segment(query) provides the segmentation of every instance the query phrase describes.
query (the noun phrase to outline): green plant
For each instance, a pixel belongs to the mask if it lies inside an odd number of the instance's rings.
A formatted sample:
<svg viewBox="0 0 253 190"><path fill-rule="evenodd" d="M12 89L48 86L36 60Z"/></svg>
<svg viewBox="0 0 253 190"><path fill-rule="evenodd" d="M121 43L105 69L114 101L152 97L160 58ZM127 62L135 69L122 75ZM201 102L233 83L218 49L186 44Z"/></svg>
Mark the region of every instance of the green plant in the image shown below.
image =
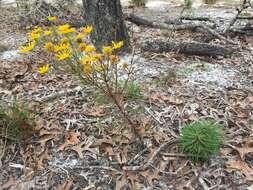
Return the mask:
<svg viewBox="0 0 253 190"><path fill-rule="evenodd" d="M8 50L8 47L5 45L4 44L0 44L0 53L1 53Z"/></svg>
<svg viewBox="0 0 253 190"><path fill-rule="evenodd" d="M26 105L21 104L18 100L14 100L12 104L12 105L9 106L3 105L3 103L0 104L0 126L2 126L2 130L0 136L10 139L14 141L19 142L23 139L24 139L33 131L35 123L34 120L34 116L29 110Z"/></svg>
<svg viewBox="0 0 253 190"><path fill-rule="evenodd" d="M143 94L140 88L140 87L137 82L133 81L129 81L126 86L126 89L124 93L124 98L125 98L129 100L136 100L141 99L143 98Z"/></svg>
<svg viewBox="0 0 253 190"><path fill-rule="evenodd" d="M189 9L192 8L193 1L191 0L184 0L184 4L185 8Z"/></svg>
<svg viewBox="0 0 253 190"><path fill-rule="evenodd" d="M132 3L137 6L145 6L145 5L147 2L147 0L131 0L131 4Z"/></svg>
<svg viewBox="0 0 253 190"><path fill-rule="evenodd" d="M187 125L187 126L182 129L181 134L179 138L180 146L181 151L189 157L194 163L207 161L211 156L216 154L218 151L223 140L222 126L208 121L200 121L195 123Z"/></svg>

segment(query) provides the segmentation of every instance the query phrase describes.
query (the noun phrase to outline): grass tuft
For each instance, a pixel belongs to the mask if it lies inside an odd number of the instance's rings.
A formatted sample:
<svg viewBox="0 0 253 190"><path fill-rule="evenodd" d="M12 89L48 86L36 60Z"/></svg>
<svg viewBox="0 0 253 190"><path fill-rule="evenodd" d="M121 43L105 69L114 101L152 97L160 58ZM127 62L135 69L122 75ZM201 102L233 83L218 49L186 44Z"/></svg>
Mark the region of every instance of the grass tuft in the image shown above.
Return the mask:
<svg viewBox="0 0 253 190"><path fill-rule="evenodd" d="M187 126L182 129L179 142L180 142L180 147L181 151L189 157L189 159L193 161L194 163L199 162L203 162L207 161L210 157L216 154L219 150L221 143L222 145L223 139L222 126L218 124L212 123L208 121L200 121L195 123L187 125Z"/></svg>
<svg viewBox="0 0 253 190"><path fill-rule="evenodd" d="M3 103L0 104L0 125L2 128L0 135L5 138L16 142L19 142L24 139L28 137L29 133L30 135L34 129L35 124L34 117L34 116L25 105L21 104L19 101L15 100L14 101L10 106L3 105Z"/></svg>
<svg viewBox="0 0 253 190"><path fill-rule="evenodd" d="M147 0L131 0L131 4L132 3L136 6L145 6L147 2Z"/></svg>
<svg viewBox="0 0 253 190"><path fill-rule="evenodd" d="M144 95L143 94L138 83L133 81L129 81L127 84L126 89L124 94L124 98L126 98L128 100L137 100L142 99Z"/></svg>

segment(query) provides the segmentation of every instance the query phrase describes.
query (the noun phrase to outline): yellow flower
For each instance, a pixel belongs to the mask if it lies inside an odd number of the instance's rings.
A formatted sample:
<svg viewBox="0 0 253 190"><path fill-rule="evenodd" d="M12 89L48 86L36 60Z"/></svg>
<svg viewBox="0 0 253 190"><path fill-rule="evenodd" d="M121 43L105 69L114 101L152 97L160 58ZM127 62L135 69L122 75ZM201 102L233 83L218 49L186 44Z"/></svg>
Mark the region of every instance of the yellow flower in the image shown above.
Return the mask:
<svg viewBox="0 0 253 190"><path fill-rule="evenodd" d="M102 49L102 51L104 54L108 56L111 55L111 54L113 50L111 46L104 46Z"/></svg>
<svg viewBox="0 0 253 190"><path fill-rule="evenodd" d="M119 59L118 56L114 55L111 55L110 58L110 63L112 64L116 63Z"/></svg>
<svg viewBox="0 0 253 190"><path fill-rule="evenodd" d="M75 38L77 40L79 40L85 37L85 34L81 33L78 33Z"/></svg>
<svg viewBox="0 0 253 190"><path fill-rule="evenodd" d="M87 47L86 45L85 51L86 53L90 53L94 51L95 49L95 47L90 45L88 45Z"/></svg>
<svg viewBox="0 0 253 190"><path fill-rule="evenodd" d="M71 51L67 49L65 50L64 50L61 52L57 54L56 55L57 60L61 61L64 60L65 60L71 57Z"/></svg>
<svg viewBox="0 0 253 190"><path fill-rule="evenodd" d="M97 53L96 54L90 55L90 58L92 62L96 62L101 61L102 57L102 55Z"/></svg>
<svg viewBox="0 0 253 190"><path fill-rule="evenodd" d="M49 68L49 64L47 64L39 68L38 72L42 75L43 75L48 72Z"/></svg>
<svg viewBox="0 0 253 190"><path fill-rule="evenodd" d="M69 39L67 38L62 38L61 40L60 38L60 43L63 44L69 44Z"/></svg>
<svg viewBox="0 0 253 190"><path fill-rule="evenodd" d="M83 57L81 61L82 64L86 65L91 63L91 58L87 56L85 57Z"/></svg>
<svg viewBox="0 0 253 190"><path fill-rule="evenodd" d="M36 44L36 42L34 41L30 42L29 41L28 45L24 46L21 47L19 51L22 53L26 53L34 49L34 48Z"/></svg>
<svg viewBox="0 0 253 190"><path fill-rule="evenodd" d="M112 40L113 49L116 49L114 50L119 49L124 45L124 42L122 41L120 41L117 43L113 41Z"/></svg>
<svg viewBox="0 0 253 190"><path fill-rule="evenodd" d="M44 33L45 36L49 36L53 33L52 32L51 30L48 30L44 31Z"/></svg>
<svg viewBox="0 0 253 190"><path fill-rule="evenodd" d="M86 64L85 66L84 64L83 71L85 74L91 74L93 70L91 65L90 64Z"/></svg>
<svg viewBox="0 0 253 190"><path fill-rule="evenodd" d="M55 45L54 50L56 52L57 52L68 49L70 48L70 44L68 43L62 43L58 45Z"/></svg>
<svg viewBox="0 0 253 190"><path fill-rule="evenodd" d="M85 51L85 50L87 46L85 43L81 43L80 42L79 47L81 51Z"/></svg>
<svg viewBox="0 0 253 190"><path fill-rule="evenodd" d="M64 31L69 29L70 27L70 25L69 24L66 24L58 26L58 30L60 31Z"/></svg>
<svg viewBox="0 0 253 190"><path fill-rule="evenodd" d="M41 36L39 35L41 34L33 32L31 33L30 33L28 38L30 39L28 40L34 41L35 40L39 40L37 39Z"/></svg>
<svg viewBox="0 0 253 190"><path fill-rule="evenodd" d="M54 16L49 16L48 19L49 22L56 22L57 20L58 19Z"/></svg>
<svg viewBox="0 0 253 190"><path fill-rule="evenodd" d="M86 26L83 28L83 32L87 34L91 33L93 29L93 27L91 26Z"/></svg>
<svg viewBox="0 0 253 190"><path fill-rule="evenodd" d="M46 44L45 42L44 48L47 50L51 52L54 52L55 51L55 47L53 43L51 42L47 42Z"/></svg>
<svg viewBox="0 0 253 190"><path fill-rule="evenodd" d="M42 28L40 27L34 27L36 28L32 30L31 33L37 33L37 34L42 32Z"/></svg>

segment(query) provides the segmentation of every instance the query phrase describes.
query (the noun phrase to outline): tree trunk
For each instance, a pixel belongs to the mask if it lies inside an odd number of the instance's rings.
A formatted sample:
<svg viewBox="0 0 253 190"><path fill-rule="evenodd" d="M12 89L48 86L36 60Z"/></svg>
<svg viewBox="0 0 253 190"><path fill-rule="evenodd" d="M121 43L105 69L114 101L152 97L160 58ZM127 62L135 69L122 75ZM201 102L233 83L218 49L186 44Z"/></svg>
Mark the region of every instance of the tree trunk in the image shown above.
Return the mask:
<svg viewBox="0 0 253 190"><path fill-rule="evenodd" d="M85 19L87 24L91 25L93 27L93 31L91 35L91 39L95 46L99 49L104 45L110 45L112 41L119 41L124 40L124 50L128 50L130 46L129 38L123 16L122 8L121 7L120 0L83 0L84 13Z"/></svg>

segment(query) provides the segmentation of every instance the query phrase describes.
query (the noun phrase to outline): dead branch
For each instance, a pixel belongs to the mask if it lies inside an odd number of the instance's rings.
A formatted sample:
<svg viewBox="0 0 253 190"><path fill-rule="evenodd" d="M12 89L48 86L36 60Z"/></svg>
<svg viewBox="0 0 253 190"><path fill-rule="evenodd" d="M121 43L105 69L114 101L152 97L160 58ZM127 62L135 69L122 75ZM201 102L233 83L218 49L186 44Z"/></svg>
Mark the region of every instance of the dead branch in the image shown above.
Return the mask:
<svg viewBox="0 0 253 190"><path fill-rule="evenodd" d="M187 42L166 42L159 40L161 41L149 41L145 42L142 48L143 51L149 51L157 53L168 52L172 51L175 52L191 55L208 56L225 56L225 57L230 55L236 50L230 47L228 48L218 45L212 45L207 43Z"/></svg>

